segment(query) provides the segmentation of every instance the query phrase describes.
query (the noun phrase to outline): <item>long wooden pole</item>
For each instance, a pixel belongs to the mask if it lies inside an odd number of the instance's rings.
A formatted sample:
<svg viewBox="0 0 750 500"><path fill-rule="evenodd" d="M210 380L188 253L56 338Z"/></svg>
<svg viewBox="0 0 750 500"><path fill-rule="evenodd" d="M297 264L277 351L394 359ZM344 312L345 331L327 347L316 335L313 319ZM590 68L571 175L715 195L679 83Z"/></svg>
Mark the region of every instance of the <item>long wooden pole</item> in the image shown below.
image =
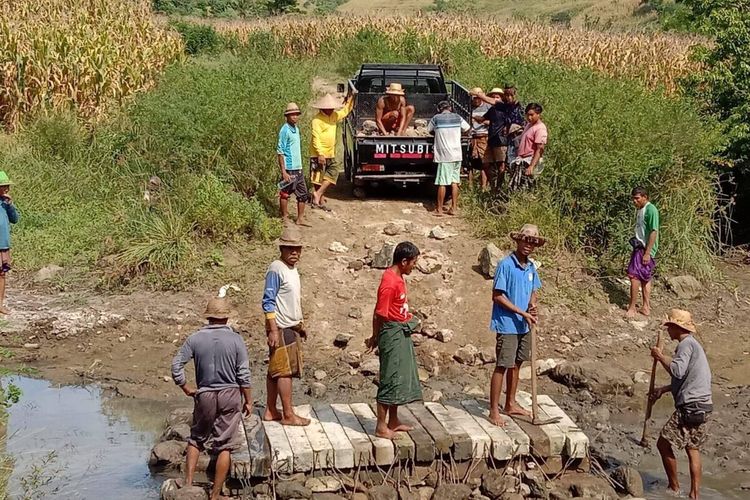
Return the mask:
<svg viewBox="0 0 750 500"><path fill-rule="evenodd" d="M536 325L532 324L530 327L531 343L531 380L532 402L532 422L535 423L539 422L537 398L537 375L536 371L537 361L536 330Z"/></svg>
<svg viewBox="0 0 750 500"><path fill-rule="evenodd" d="M649 394L647 398L646 412L644 421L642 437L640 444L645 447L649 447L648 432L648 423L652 415L653 403L650 396L653 392L655 388L655 378L658 362L655 358L652 364L652 368L649 387ZM662 340L660 329L657 333L657 337L656 346L660 348L662 347Z"/></svg>

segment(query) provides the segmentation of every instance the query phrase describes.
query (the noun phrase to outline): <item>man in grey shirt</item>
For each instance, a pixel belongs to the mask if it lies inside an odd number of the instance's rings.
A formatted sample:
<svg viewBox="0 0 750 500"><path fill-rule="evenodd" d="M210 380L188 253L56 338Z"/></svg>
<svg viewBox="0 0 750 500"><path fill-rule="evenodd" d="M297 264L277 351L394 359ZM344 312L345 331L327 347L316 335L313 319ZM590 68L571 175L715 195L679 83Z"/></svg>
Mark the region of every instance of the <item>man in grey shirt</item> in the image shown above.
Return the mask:
<svg viewBox="0 0 750 500"><path fill-rule="evenodd" d="M660 347L652 347L651 356L661 364L671 377L671 384L657 389L649 396L654 401L670 391L674 398L676 410L662 430L657 444L668 479L668 489L670 493L679 494L680 490L674 448L684 448L688 454L691 483L689 498L697 499L701 480L701 464L700 449L706 438L706 421L712 410L711 373L705 353L701 345L692 335L697 331L689 312L677 309L671 309L664 324L671 339L679 341L673 358L664 355Z"/></svg>
<svg viewBox="0 0 750 500"><path fill-rule="evenodd" d="M229 470L231 458L231 441L237 431L242 411L247 415L252 412L252 402L249 365L247 350L241 337L227 323L230 313L229 306L224 298L213 298L208 303L205 314L208 324L187 339L172 361L172 378L187 396L194 398L193 423L186 453L186 465L185 486L191 486L200 451L204 449L210 439L210 453L217 455L214 482L210 498L216 500L220 498L221 490ZM192 358L195 362L196 388L187 383L184 367Z"/></svg>

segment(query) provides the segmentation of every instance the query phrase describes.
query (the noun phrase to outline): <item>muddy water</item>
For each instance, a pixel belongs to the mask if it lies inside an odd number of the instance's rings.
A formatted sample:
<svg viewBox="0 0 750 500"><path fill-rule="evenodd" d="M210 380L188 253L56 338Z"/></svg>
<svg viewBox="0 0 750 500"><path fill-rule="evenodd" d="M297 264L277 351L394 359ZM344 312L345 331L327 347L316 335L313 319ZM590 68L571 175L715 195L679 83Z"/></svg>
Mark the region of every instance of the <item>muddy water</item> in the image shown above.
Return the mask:
<svg viewBox="0 0 750 500"><path fill-rule="evenodd" d="M109 396L97 386L56 386L47 381L14 376L2 379L3 386L13 382L22 389L21 401L9 409L7 451L15 460L9 491L10 498L121 499L157 499L161 480L156 476L152 476L147 465L148 455L170 409L164 404Z"/></svg>

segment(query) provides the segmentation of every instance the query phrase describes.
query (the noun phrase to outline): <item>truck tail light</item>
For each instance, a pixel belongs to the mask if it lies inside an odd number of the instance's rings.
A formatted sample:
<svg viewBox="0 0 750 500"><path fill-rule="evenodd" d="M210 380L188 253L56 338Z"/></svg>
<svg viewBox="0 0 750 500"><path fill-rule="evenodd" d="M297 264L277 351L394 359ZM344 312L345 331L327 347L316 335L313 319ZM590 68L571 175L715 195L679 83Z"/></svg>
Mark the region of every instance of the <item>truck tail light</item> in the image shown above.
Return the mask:
<svg viewBox="0 0 750 500"><path fill-rule="evenodd" d="M385 165L377 164L363 164L361 170L364 172L384 172L385 170Z"/></svg>

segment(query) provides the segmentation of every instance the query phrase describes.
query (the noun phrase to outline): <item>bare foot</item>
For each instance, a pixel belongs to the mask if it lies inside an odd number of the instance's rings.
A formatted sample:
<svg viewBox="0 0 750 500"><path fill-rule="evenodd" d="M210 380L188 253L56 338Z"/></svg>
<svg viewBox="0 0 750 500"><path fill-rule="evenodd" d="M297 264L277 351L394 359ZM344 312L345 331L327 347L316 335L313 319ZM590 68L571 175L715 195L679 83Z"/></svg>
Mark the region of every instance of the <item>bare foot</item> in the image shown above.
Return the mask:
<svg viewBox="0 0 750 500"><path fill-rule="evenodd" d="M391 440L395 437L395 432L387 427L388 426L383 427L379 426L377 427L376 428L375 435L378 437Z"/></svg>
<svg viewBox="0 0 750 500"><path fill-rule="evenodd" d="M643 306L638 312L644 316L649 317L650 315L650 309L651 308Z"/></svg>
<svg viewBox="0 0 750 500"><path fill-rule="evenodd" d="M292 417L286 418L282 418L280 422L282 425L291 426L306 426L310 424L310 419L306 418L293 414Z"/></svg>
<svg viewBox="0 0 750 500"><path fill-rule="evenodd" d="M6 316L10 314L10 310L6 307L4 306L0 306L0 315L6 315Z"/></svg>
<svg viewBox="0 0 750 500"><path fill-rule="evenodd" d="M264 421L278 421L282 420L282 415L277 408L267 408L264 413L263 418Z"/></svg>
<svg viewBox="0 0 750 500"><path fill-rule="evenodd" d="M497 412L491 412L488 419L493 425L500 427L504 427L506 424L505 420L502 417L499 412L495 411Z"/></svg>
<svg viewBox="0 0 750 500"><path fill-rule="evenodd" d="M626 311L625 316L628 318L635 318L636 316L636 310L634 309L630 309L630 308Z"/></svg>
<svg viewBox="0 0 750 500"><path fill-rule="evenodd" d="M443 210L435 210L433 213L434 216L438 217L442 217L444 215L442 211Z"/></svg>
<svg viewBox="0 0 750 500"><path fill-rule="evenodd" d="M526 410L521 407L516 403L514 404L505 406L504 411L506 415L516 415L530 417L532 416L532 413Z"/></svg>
<svg viewBox="0 0 750 500"><path fill-rule="evenodd" d="M447 211L447 213L449 216L453 216L456 215L457 211L457 209L451 208Z"/></svg>
<svg viewBox="0 0 750 500"><path fill-rule="evenodd" d="M413 430L413 427L406 424L402 423L397 419L394 421L390 421L387 426L391 430L394 432L407 432Z"/></svg>

